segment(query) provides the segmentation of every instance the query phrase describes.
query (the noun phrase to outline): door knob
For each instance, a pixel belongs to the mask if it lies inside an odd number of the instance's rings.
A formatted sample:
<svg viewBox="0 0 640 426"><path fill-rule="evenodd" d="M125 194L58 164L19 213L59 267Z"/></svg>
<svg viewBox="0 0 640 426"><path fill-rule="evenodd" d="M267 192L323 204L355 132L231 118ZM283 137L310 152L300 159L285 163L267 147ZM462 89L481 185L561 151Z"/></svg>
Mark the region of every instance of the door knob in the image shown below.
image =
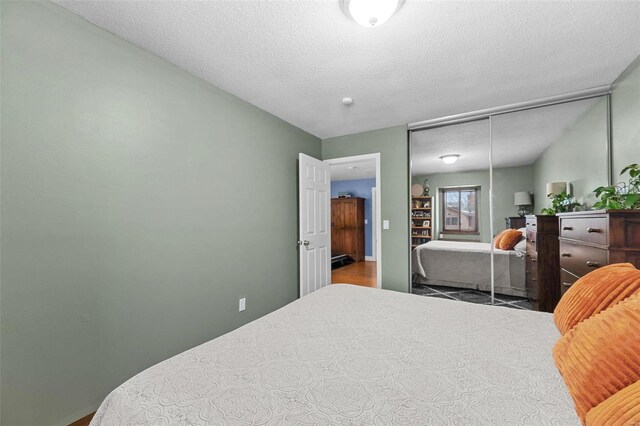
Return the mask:
<svg viewBox="0 0 640 426"><path fill-rule="evenodd" d="M302 246L305 245L303 246L308 246L310 245L310 241L306 240L300 241L299 239L298 244L298 245Z"/></svg>

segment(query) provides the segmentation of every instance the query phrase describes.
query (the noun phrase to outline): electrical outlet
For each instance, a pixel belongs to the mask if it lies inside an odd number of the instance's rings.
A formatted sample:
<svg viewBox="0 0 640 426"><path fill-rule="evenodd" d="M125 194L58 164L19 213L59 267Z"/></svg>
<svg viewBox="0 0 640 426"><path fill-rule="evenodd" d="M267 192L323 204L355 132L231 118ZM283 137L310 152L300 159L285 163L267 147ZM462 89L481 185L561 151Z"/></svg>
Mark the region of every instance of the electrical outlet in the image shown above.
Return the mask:
<svg viewBox="0 0 640 426"><path fill-rule="evenodd" d="M383 229L387 230L390 229L390 221L388 220L383 220Z"/></svg>
<svg viewBox="0 0 640 426"><path fill-rule="evenodd" d="M239 299L239 312L244 311L246 307L246 298L243 298Z"/></svg>
<svg viewBox="0 0 640 426"><path fill-rule="evenodd" d="M367 225L368 223L368 219L364 219L364 224Z"/></svg>

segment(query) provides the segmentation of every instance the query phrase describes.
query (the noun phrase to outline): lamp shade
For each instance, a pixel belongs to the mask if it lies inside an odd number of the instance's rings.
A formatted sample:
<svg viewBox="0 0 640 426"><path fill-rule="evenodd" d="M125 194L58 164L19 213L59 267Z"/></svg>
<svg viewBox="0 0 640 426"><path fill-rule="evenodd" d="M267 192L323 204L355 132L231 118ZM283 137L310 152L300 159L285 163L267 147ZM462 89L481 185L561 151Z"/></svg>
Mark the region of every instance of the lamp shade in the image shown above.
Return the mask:
<svg viewBox="0 0 640 426"><path fill-rule="evenodd" d="M546 190L547 196L552 195L550 194L557 195L558 195L567 190L567 183L565 182L552 182L546 184Z"/></svg>
<svg viewBox="0 0 640 426"><path fill-rule="evenodd" d="M530 205L532 204L531 200L531 196L529 192L527 191L522 191L518 192L514 192L514 205L519 206L523 206Z"/></svg>

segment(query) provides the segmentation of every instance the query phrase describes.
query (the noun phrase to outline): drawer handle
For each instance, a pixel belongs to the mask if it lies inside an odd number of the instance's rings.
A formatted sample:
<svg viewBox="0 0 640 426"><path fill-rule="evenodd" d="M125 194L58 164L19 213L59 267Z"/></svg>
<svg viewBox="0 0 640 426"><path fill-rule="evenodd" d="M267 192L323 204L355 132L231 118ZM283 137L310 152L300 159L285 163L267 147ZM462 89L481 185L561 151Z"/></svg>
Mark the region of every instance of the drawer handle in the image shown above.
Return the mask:
<svg viewBox="0 0 640 426"><path fill-rule="evenodd" d="M587 230L588 233L597 233L601 232L599 228L594 228L588 227Z"/></svg>
<svg viewBox="0 0 640 426"><path fill-rule="evenodd" d="M568 282L564 282L561 284L565 287L569 287L573 284Z"/></svg>
<svg viewBox="0 0 640 426"><path fill-rule="evenodd" d="M537 262L537 258L531 257L531 261L533 262Z"/></svg>
<svg viewBox="0 0 640 426"><path fill-rule="evenodd" d="M561 257L571 257L571 254L569 253L563 252L562 254L561 252Z"/></svg>
<svg viewBox="0 0 640 426"><path fill-rule="evenodd" d="M573 227L569 226L563 226L562 229L564 231L569 231L573 230Z"/></svg>
<svg viewBox="0 0 640 426"><path fill-rule="evenodd" d="M588 267L592 267L596 268L601 266L600 265L598 262L591 261L587 261L586 264Z"/></svg>

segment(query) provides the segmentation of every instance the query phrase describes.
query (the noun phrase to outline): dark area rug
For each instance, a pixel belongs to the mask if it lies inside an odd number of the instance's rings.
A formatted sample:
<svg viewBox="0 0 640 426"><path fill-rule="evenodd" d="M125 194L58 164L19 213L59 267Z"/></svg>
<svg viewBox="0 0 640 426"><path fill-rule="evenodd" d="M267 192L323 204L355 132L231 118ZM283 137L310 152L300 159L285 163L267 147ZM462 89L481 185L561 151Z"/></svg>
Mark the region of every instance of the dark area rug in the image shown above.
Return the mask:
<svg viewBox="0 0 640 426"><path fill-rule="evenodd" d="M491 305L491 297L490 293L476 290L450 287L415 284L412 285L412 293L415 294L430 297L435 297L471 303ZM494 305L517 309L531 310L533 305L525 298L520 297L496 294Z"/></svg>

